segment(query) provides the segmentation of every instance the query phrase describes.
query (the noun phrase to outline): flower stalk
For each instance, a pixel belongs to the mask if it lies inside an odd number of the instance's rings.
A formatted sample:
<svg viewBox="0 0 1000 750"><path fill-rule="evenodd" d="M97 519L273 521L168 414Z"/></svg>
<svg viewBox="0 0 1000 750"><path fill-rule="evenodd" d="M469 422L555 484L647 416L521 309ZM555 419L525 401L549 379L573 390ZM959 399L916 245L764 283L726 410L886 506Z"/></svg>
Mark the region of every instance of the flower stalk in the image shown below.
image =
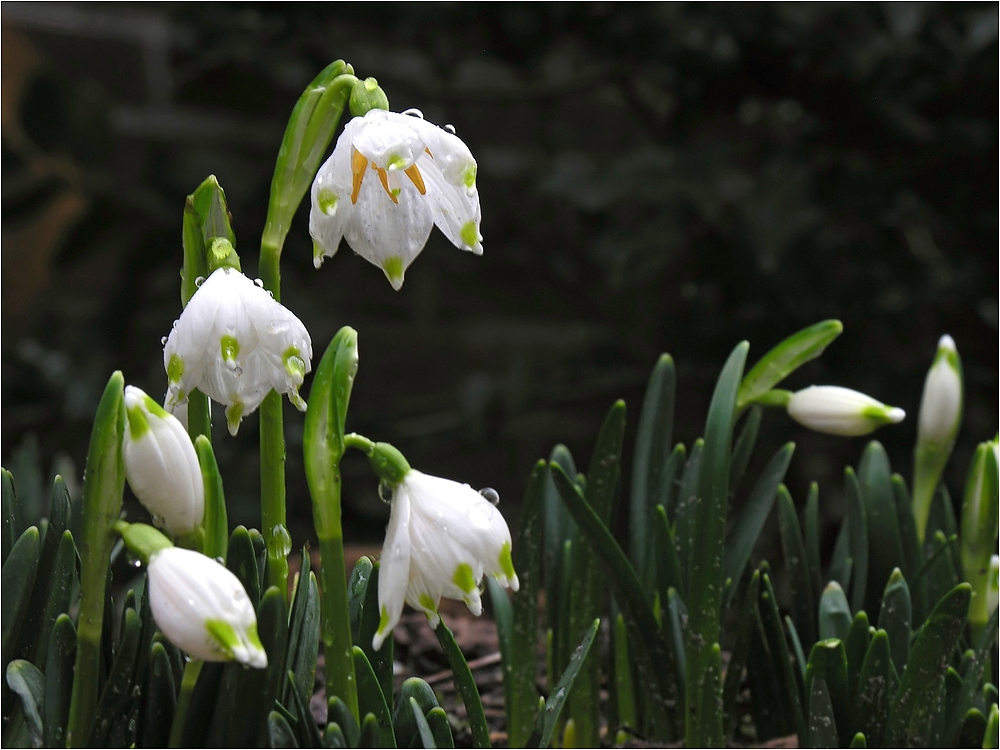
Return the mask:
<svg viewBox="0 0 1000 750"><path fill-rule="evenodd" d="M308 399L303 438L305 468L313 506L314 525L320 543L321 634L326 662L326 687L328 700L335 696L344 701L353 716L358 719L358 701L353 655L341 516L341 477L339 464L345 450L344 427L350 395L358 365L357 332L345 326L335 335L317 368Z"/></svg>

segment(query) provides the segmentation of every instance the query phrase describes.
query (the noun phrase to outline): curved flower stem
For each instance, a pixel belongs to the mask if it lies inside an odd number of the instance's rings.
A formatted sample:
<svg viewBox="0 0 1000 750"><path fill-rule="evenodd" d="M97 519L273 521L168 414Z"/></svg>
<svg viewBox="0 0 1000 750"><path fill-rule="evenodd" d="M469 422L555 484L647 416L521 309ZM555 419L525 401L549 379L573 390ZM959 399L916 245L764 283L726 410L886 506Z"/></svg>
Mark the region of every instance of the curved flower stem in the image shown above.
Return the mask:
<svg viewBox="0 0 1000 750"><path fill-rule="evenodd" d="M183 739L183 731L191 700L192 695L204 662L200 660L190 659L185 666L180 689L170 733L169 748L179 748Z"/></svg>

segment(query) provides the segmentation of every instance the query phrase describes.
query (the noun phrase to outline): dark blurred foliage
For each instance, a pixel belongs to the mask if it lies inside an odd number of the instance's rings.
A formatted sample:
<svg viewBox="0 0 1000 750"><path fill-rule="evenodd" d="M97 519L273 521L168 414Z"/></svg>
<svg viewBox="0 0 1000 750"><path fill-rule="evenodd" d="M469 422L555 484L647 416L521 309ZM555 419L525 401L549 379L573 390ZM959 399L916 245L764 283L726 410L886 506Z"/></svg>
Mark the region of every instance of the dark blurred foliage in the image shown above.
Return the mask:
<svg viewBox="0 0 1000 750"><path fill-rule="evenodd" d="M680 370L676 438L689 444L700 432L712 386L727 353L742 338L752 342L750 362L789 333L824 318L840 318L847 330L822 359L793 376L788 388L817 383L849 386L909 411L907 422L878 432L898 470L908 478L922 381L941 333L953 334L965 363L967 415L947 480L957 496L974 444L997 433L998 62L996 4L332 4L27 4L3 3L3 457L9 465L37 449L45 466L82 466L96 399L112 369L156 396L165 390L160 341L179 312L180 233L183 198L212 172L227 190L245 270L253 275L276 151L291 107L310 77L338 56L381 82L395 110L418 106L433 123L453 123L478 158L486 253L481 259L456 250L436 233L396 294L378 270L345 249L315 272L304 209L285 245L283 300L309 326L318 358L337 327L349 323L360 332L361 365L348 427L395 444L422 470L498 489L513 520L532 463L562 441L585 467L597 428L614 398L625 397L634 423L649 370L661 350L673 354ZM800 429L780 413L769 413L762 430L757 467L788 438L799 444L787 481L800 502L809 480L818 479L828 524L842 516L842 468L856 462L866 440L826 437ZM232 440L217 413L217 447L234 522L256 523L257 427L252 416ZM348 535L378 540L386 515L366 466L353 457L345 463ZM308 537L310 513L300 455L302 418L287 407L289 506L297 542Z"/></svg>

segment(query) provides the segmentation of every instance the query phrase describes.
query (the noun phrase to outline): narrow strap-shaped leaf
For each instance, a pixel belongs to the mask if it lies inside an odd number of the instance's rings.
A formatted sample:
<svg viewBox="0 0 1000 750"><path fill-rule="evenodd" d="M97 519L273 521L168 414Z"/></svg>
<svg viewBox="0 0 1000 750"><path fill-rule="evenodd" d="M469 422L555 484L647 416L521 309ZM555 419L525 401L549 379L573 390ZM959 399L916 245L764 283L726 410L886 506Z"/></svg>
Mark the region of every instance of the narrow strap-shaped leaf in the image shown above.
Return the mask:
<svg viewBox="0 0 1000 750"><path fill-rule="evenodd" d="M847 681L848 671L846 653L843 643L840 639L833 638L820 641L814 644L810 653L806 670L805 693L812 697L814 681L821 679L825 682L836 723L841 745L848 744L853 733L850 729L851 706Z"/></svg>
<svg viewBox="0 0 1000 750"><path fill-rule="evenodd" d="M812 482L809 488L806 505L805 522L803 534L806 556L813 601L818 602L822 589L820 559L819 502L818 483Z"/></svg>
<svg viewBox="0 0 1000 750"><path fill-rule="evenodd" d="M298 735L301 740L301 746L309 748L318 748L322 746L322 737L317 724L311 713L308 702L297 690L293 690L290 695L294 705L299 731ZM290 682L294 679L294 675L289 671L288 677Z"/></svg>
<svg viewBox="0 0 1000 750"><path fill-rule="evenodd" d="M379 748L383 746L381 735L380 725L376 716L372 712L363 716L358 744L358 748Z"/></svg>
<svg viewBox="0 0 1000 750"><path fill-rule="evenodd" d="M694 541L690 556L688 571L687 604L689 613L685 689L685 739L688 746L720 746L723 741L722 713L717 707L721 702L721 685L717 678L714 653L718 649L724 580L723 565L731 448L738 392L749 345L741 341L730 354L717 381L710 404L704 434L704 447L699 474Z"/></svg>
<svg viewBox="0 0 1000 750"><path fill-rule="evenodd" d="M971 708L967 712L962 723L957 747L967 748L975 748L982 747L986 737L987 723L986 717L976 708Z"/></svg>
<svg viewBox="0 0 1000 750"><path fill-rule="evenodd" d="M685 625L688 619L688 613L685 605L677 591L671 588L667 592L665 611L663 617L664 627L671 650L672 662L677 675L677 686L675 690L679 699L683 697L685 688L686 653L685 646Z"/></svg>
<svg viewBox="0 0 1000 750"><path fill-rule="evenodd" d="M143 716L141 735L143 747L167 747L176 704L176 690L170 661L166 651L161 643L153 643L150 652L149 667L145 697L145 710Z"/></svg>
<svg viewBox="0 0 1000 750"><path fill-rule="evenodd" d="M821 678L817 678L812 681L809 697L808 748L836 748L840 747L834 713L826 682Z"/></svg>
<svg viewBox="0 0 1000 750"><path fill-rule="evenodd" d="M850 552L850 523L849 518L845 518L841 524L834 545L829 568L828 579L833 582L837 582L842 589L849 590L851 586L851 579L853 567L853 562Z"/></svg>
<svg viewBox="0 0 1000 750"><path fill-rule="evenodd" d="M885 730L889 717L890 703L896 688L892 680L893 673L889 640L885 630L878 630L872 638L863 662L857 687L855 703L855 724L873 747L884 747L883 740Z"/></svg>
<svg viewBox="0 0 1000 750"><path fill-rule="evenodd" d="M506 652L503 659L504 681L508 727L508 742L511 747L523 747L533 730L537 705L537 656L538 608L545 516L544 494L548 475L547 463L540 460L536 465L529 480L521 513L517 543L514 548L514 565L519 577L519 590L513 596L509 626L502 629L498 616L497 625L503 651L506 638ZM491 586L491 601L507 601L507 593Z"/></svg>
<svg viewBox="0 0 1000 750"><path fill-rule="evenodd" d="M330 722L327 725L323 735L323 747L332 750L342 750L348 748L348 743L339 725L335 722Z"/></svg>
<svg viewBox="0 0 1000 750"><path fill-rule="evenodd" d="M43 738L45 747L64 747L65 734L69 713L76 644L76 633L74 624L68 615L62 613L57 619L52 630L46 656L45 671L45 690L43 724Z"/></svg>
<svg viewBox="0 0 1000 750"><path fill-rule="evenodd" d="M793 722L793 713L789 700L789 695L781 687L777 673L779 658L772 654L760 614L759 596L754 602L753 615L754 619L751 637L751 642L747 658L747 672L750 692L753 697L751 704L752 715L758 738L761 742L777 737L781 737L798 731ZM768 569L766 560L761 566L758 576Z"/></svg>
<svg viewBox="0 0 1000 750"><path fill-rule="evenodd" d="M424 749L431 750L437 748L433 732L423 712L414 698L409 699L410 708L415 720Z"/></svg>
<svg viewBox="0 0 1000 750"><path fill-rule="evenodd" d="M205 507L203 524L204 532L203 554L214 559L226 560L229 540L228 517L222 480L209 437L200 434L195 440L195 446L199 461L204 489Z"/></svg>
<svg viewBox="0 0 1000 750"><path fill-rule="evenodd" d="M570 543L575 533L574 523L563 503L549 471L547 462L546 480L543 494L544 516L544 555L543 564L545 587L545 611L548 631L552 633L551 655L553 671L558 674L565 668L565 656L569 646L563 643L569 608L568 589L563 583L572 579L572 558L566 554L566 544ZM565 446L557 445L552 450L549 461L557 463L569 478L576 477L576 468L571 454Z"/></svg>
<svg viewBox="0 0 1000 750"><path fill-rule="evenodd" d="M860 485L852 467L845 467L845 486L848 508L847 523L849 531L849 553L852 563L852 572L850 586L852 609L856 611L864 608L868 577L869 543L867 512Z"/></svg>
<svg viewBox="0 0 1000 750"><path fill-rule="evenodd" d="M896 568L890 577L883 594L878 622L878 627L885 630L889 637L893 663L898 673L902 674L909 656L912 621L912 606L909 588L900 569Z"/></svg>
<svg viewBox="0 0 1000 750"><path fill-rule="evenodd" d="M677 502L679 491L679 478L687 463L687 456L686 449L683 443L678 443L671 453L660 479L663 490L659 494L663 499L662 504L665 508L672 527L676 521Z"/></svg>
<svg viewBox="0 0 1000 750"><path fill-rule="evenodd" d="M742 428L734 444L730 464L729 488L731 493L736 491L744 475L757 439L763 413L763 407L755 405L748 412Z"/></svg>
<svg viewBox="0 0 1000 750"><path fill-rule="evenodd" d="M13 478L10 472L4 468L0 468L0 482L2 482L2 560L0 564L4 564L20 533L16 516L17 505Z"/></svg>
<svg viewBox="0 0 1000 750"><path fill-rule="evenodd" d="M782 695L785 704L790 713L794 727L800 738L804 738L806 733L806 724L797 682L793 673L779 613L770 577L766 572L761 577L761 584L758 605L759 616L763 634L766 640L773 661L778 690Z"/></svg>
<svg viewBox="0 0 1000 750"><path fill-rule="evenodd" d="M865 735L861 732L857 732L852 739L849 747L851 750L858 749L862 750L868 747Z"/></svg>
<svg viewBox="0 0 1000 750"><path fill-rule="evenodd" d="M798 681L804 697L805 674L807 662L804 649L793 620L788 614L784 618L784 622L790 643L792 647L792 653L795 659L798 669L796 676L800 678Z"/></svg>
<svg viewBox="0 0 1000 750"><path fill-rule="evenodd" d="M690 560L690 551L693 544L698 502L698 481L704 444L703 439L699 438L694 442L681 478L676 498L675 543L686 591L689 578Z"/></svg>
<svg viewBox="0 0 1000 750"><path fill-rule="evenodd" d="M25 530L14 545L0 573L2 605L0 609L0 631L2 638L2 664L6 665L13 659L21 626L27 612L38 565L40 546L39 532L37 527L33 526Z"/></svg>
<svg viewBox="0 0 1000 750"><path fill-rule="evenodd" d="M723 710L727 739L735 729L736 722L735 705L756 624L757 616L757 600L759 595L760 571L754 571L747 588L736 629L736 641L731 654L723 689Z"/></svg>
<svg viewBox="0 0 1000 750"><path fill-rule="evenodd" d="M444 749L450 749L455 747L454 741L448 716L444 709L440 707L435 707L426 714L427 721L433 735L436 747Z"/></svg>
<svg viewBox="0 0 1000 750"><path fill-rule="evenodd" d="M359 630L360 647L380 686L386 706L392 705L394 644L392 638L387 638L383 643L381 649L375 650L372 644L381 619L378 601L378 578L379 562L375 561L366 590ZM378 711L374 711L377 718L381 718ZM365 709L359 708L361 714L365 713ZM383 732L383 738L387 733Z"/></svg>
<svg viewBox="0 0 1000 750"><path fill-rule="evenodd" d="M586 502L606 526L610 523L619 477L626 413L625 403L619 399L610 409L601 426L588 469L585 491ZM590 555L575 555L570 593L568 643L575 643L583 638L591 622L603 614L606 595L605 574L599 561ZM584 746L599 744L600 723L599 700L601 685L600 660L592 656L582 667L570 695L569 716L574 722L577 742ZM584 533L578 529L575 545L579 550L585 546Z"/></svg>
<svg viewBox="0 0 1000 750"><path fill-rule="evenodd" d="M807 362L821 355L825 349L843 330L842 324L836 320L827 320L810 326L786 338L766 353L746 375L740 386L737 404L741 408L773 388L796 369Z"/></svg>
<svg viewBox="0 0 1000 750"><path fill-rule="evenodd" d="M749 561L754 546L764 526L776 498L778 487L784 479L794 451L794 443L787 443L774 454L758 478L736 520L726 540L723 570L724 577L729 583L726 604L731 599Z"/></svg>
<svg viewBox="0 0 1000 750"><path fill-rule="evenodd" d="M892 488L904 557L904 564L899 566L907 580L911 580L922 563L922 557L916 531L916 524L913 514L911 499L904 479L897 472L891 475Z"/></svg>
<svg viewBox="0 0 1000 750"><path fill-rule="evenodd" d="M998 712L998 704L994 702L990 707L982 748L1000 748L1000 712Z"/></svg>
<svg viewBox="0 0 1000 750"><path fill-rule="evenodd" d="M217 703L233 696L232 690L220 695L225 667L224 663L208 663L197 660L190 660L185 664L171 730L170 747L205 747L212 727L213 718L218 710Z"/></svg>
<svg viewBox="0 0 1000 750"><path fill-rule="evenodd" d="M813 599L808 561L793 500L783 484L778 487L778 517L782 549L789 582L793 617L797 630L809 645L816 640L816 604Z"/></svg>
<svg viewBox="0 0 1000 750"><path fill-rule="evenodd" d="M36 746L40 745L43 738L43 718L45 683L44 675L35 665L25 660L19 659L12 661L6 665L5 674L6 685L15 693L20 700L21 709L29 732Z"/></svg>
<svg viewBox="0 0 1000 750"><path fill-rule="evenodd" d="M869 561L864 610L872 612L879 608L881 594L893 571L904 559L900 530L891 481L891 470L887 454L879 441L871 441L866 448L859 464L858 477L867 516L869 543Z"/></svg>
<svg viewBox="0 0 1000 750"><path fill-rule="evenodd" d="M652 536L653 544L652 550L656 565L656 589L659 593L661 605L666 602L668 589L673 588L683 597L685 589L679 566L674 540L670 528L665 509L661 506L657 506L652 516L653 532Z"/></svg>
<svg viewBox="0 0 1000 750"><path fill-rule="evenodd" d="M267 721L268 736L270 741L269 746L273 748L298 748L299 745L295 737L295 734L288 722L280 712L272 711L268 714Z"/></svg>
<svg viewBox="0 0 1000 750"><path fill-rule="evenodd" d="M342 699L337 696L328 699L328 720L338 725L346 739L347 747L358 747L360 735L360 727L357 721Z"/></svg>
<svg viewBox="0 0 1000 750"><path fill-rule="evenodd" d="M985 667L997 641L1000 609L994 609L992 616L980 634L972 657L963 673L961 690L957 699L955 709L952 713L951 720L945 732L944 741L947 745L957 742L955 738L960 730L959 723L968 710L973 707L973 703L979 688Z"/></svg>
<svg viewBox="0 0 1000 750"><path fill-rule="evenodd" d="M933 723L939 709L945 674L950 658L956 648L966 622L971 595L971 586L963 583L956 587L935 606L913 642L909 659L893 701L889 730L889 740L907 746L920 745L929 737Z"/></svg>
<svg viewBox="0 0 1000 750"><path fill-rule="evenodd" d="M373 571L373 561L367 556L362 556L355 564L351 572L348 584L348 601L349 617L352 634L352 644L361 646L361 638L359 631L364 600L367 591L367 587Z"/></svg>
<svg viewBox="0 0 1000 750"><path fill-rule="evenodd" d="M287 705L291 704L290 691L295 689L307 704L311 698L315 676L320 633L320 609L318 583L310 567L310 559L308 547L302 549L301 566L289 615L288 648L286 658L286 663L294 678L286 684L283 702Z"/></svg>
<svg viewBox="0 0 1000 750"><path fill-rule="evenodd" d="M489 730L478 689L464 656L456 642L452 632L442 620L434 631L445 653L454 675L454 682L466 708L472 734L473 748L491 748Z"/></svg>
<svg viewBox="0 0 1000 750"><path fill-rule="evenodd" d="M432 688L422 679L413 676L403 682L397 695L392 717L392 722L398 747L405 748L410 746L419 733L411 708L411 701L415 702L424 716L439 704Z"/></svg>
<svg viewBox="0 0 1000 750"><path fill-rule="evenodd" d="M122 714L127 703L132 696L134 676L138 650L141 622L135 609L130 608L125 611L124 621L125 625L117 651L113 668L106 681L94 718L89 745L96 747L104 746L113 723Z"/></svg>
<svg viewBox="0 0 1000 750"><path fill-rule="evenodd" d="M855 615L844 642L848 668L848 686L853 704L857 702L857 692L862 668L871 640L871 635L868 615L862 610Z"/></svg>
<svg viewBox="0 0 1000 750"><path fill-rule="evenodd" d="M358 692L359 710L362 714L374 714L379 725L381 740L389 747L396 747L391 714L385 700L383 689L364 652L361 648L355 646L352 651L358 684L357 688Z"/></svg>
<svg viewBox="0 0 1000 750"><path fill-rule="evenodd" d="M628 640L627 629L624 618L618 613L613 620L613 664L614 684L617 714L617 727L622 728L627 727L634 730L638 728L638 717L636 705L635 691Z"/></svg>
<svg viewBox="0 0 1000 750"><path fill-rule="evenodd" d="M538 723L526 746L536 748L548 748L563 707L581 667L590 651L592 644L600 626L600 620L595 620L579 646L574 652L567 667L554 688L548 700L544 702L544 706L540 706L537 716Z"/></svg>
<svg viewBox="0 0 1000 750"><path fill-rule="evenodd" d="M662 732L666 732L667 725L663 702L670 695L665 666L669 664L667 649L658 632L659 626L647 604L645 596L635 572L611 534L587 503L579 491L557 464L551 463L550 467L551 475L567 508L587 538L590 548L604 564L617 601L622 608L637 648L643 649L637 654L637 664L642 672L642 678L652 696L650 701L653 723Z"/></svg>
<svg viewBox="0 0 1000 750"><path fill-rule="evenodd" d="M635 570L644 571L649 548L648 518L653 508L665 501L660 495L663 488L660 479L671 453L676 382L676 372L672 358L667 354L662 354L655 365L647 387L640 415L633 457L630 505L631 560Z"/></svg>
<svg viewBox="0 0 1000 750"><path fill-rule="evenodd" d="M240 525L233 531L228 544L228 551L226 563L227 568L235 574L242 584L254 606L257 607L261 594L260 579L258 571L257 555L247 527Z"/></svg>
<svg viewBox="0 0 1000 750"><path fill-rule="evenodd" d="M841 587L835 581L831 581L824 590L820 600L819 611L819 639L826 639L833 638L846 639L852 623L851 611Z"/></svg>

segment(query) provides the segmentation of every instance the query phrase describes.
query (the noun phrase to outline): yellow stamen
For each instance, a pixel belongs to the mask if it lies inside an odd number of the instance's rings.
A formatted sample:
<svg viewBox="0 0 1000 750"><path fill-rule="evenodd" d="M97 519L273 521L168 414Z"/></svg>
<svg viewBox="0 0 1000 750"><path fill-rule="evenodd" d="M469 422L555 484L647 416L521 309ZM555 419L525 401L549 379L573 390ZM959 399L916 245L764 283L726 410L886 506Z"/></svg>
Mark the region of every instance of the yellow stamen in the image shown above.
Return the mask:
<svg viewBox="0 0 1000 750"><path fill-rule="evenodd" d="M425 151L432 159L434 158L433 155L429 149L430 148L425 147Z"/></svg>
<svg viewBox="0 0 1000 750"><path fill-rule="evenodd" d="M352 204L356 204L361 187L363 178L368 164L367 158L357 150L352 148L352 172L353 182L351 198Z"/></svg>
<svg viewBox="0 0 1000 750"><path fill-rule="evenodd" d="M411 180L421 195L426 195L426 188L420 172L416 164L412 164L411 166L404 170L404 172Z"/></svg>
<svg viewBox="0 0 1000 750"><path fill-rule="evenodd" d="M380 167L373 165L378 174L381 183L385 191L389 196L393 203L398 204L398 199L390 189L388 183L387 174L385 170Z"/></svg>

